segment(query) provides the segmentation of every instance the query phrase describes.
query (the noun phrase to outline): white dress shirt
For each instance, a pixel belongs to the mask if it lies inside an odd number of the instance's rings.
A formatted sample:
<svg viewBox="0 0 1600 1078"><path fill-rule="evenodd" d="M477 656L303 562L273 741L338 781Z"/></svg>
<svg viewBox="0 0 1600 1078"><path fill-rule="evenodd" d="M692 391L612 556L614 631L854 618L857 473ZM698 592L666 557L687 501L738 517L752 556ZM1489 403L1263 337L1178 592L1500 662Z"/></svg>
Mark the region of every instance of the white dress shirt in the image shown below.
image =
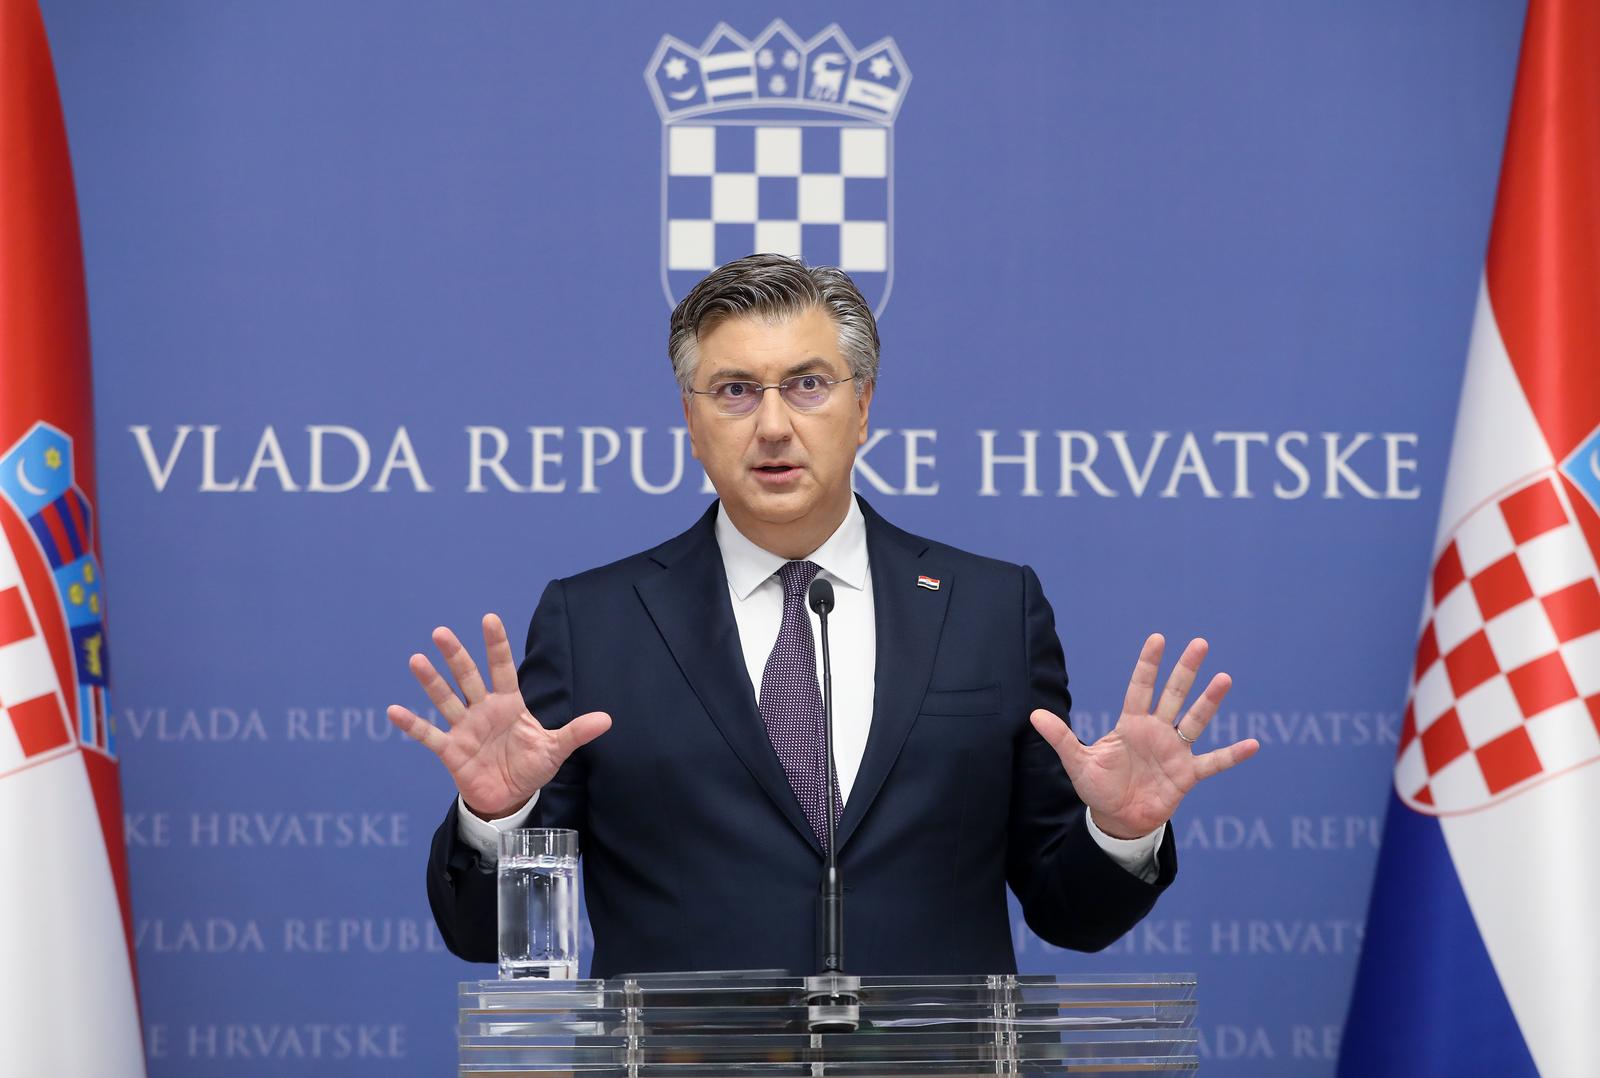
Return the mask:
<svg viewBox="0 0 1600 1078"><path fill-rule="evenodd" d="M804 559L816 563L835 589L835 605L829 619L833 698L835 763L841 795L847 802L862 760L871 726L875 685L876 643L873 594L864 516L853 497L845 519L826 541ZM746 668L755 699L759 700L762 677L782 621L783 589L776 572L789 560L761 548L741 533L719 505L715 528ZM1106 835L1085 810L1089 831L1096 843L1118 864L1149 883L1159 875L1155 854L1165 826L1142 838L1125 840ZM538 795L519 811L499 820L482 820L461 802L458 807L458 836L487 860L497 860L499 832L524 826ZM819 685L821 677L820 618L808 609L817 654Z"/></svg>
<svg viewBox="0 0 1600 1078"><path fill-rule="evenodd" d="M804 559L817 564L835 589L835 604L829 618L835 763L841 795L847 801L864 754L872 717L876 663L875 618L864 516L852 497L846 518L824 544ZM777 571L789 560L765 550L743 536L719 506L715 532L722 555L743 656L754 696L759 701L765 666L776 641L782 619L783 587ZM807 607L821 685L820 617Z"/></svg>

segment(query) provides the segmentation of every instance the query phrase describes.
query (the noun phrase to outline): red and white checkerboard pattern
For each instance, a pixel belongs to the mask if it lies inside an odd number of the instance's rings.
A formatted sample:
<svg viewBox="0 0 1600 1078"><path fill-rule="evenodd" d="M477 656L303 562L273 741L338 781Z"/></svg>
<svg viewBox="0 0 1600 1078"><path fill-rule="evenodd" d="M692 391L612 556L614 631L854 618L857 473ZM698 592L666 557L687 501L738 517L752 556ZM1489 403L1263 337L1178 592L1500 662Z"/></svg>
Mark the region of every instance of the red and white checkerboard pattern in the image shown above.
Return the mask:
<svg viewBox="0 0 1600 1078"><path fill-rule="evenodd" d="M29 597L22 585L20 572L8 543L0 536L0 777L76 743L70 735L66 712L55 669L44 639L38 633L38 620Z"/></svg>
<svg viewBox="0 0 1600 1078"><path fill-rule="evenodd" d="M1398 794L1413 809L1433 815L1468 811L1515 794L1543 777L1600 758L1600 595L1595 558L1576 523L1559 480L1552 471L1475 510L1460 525L1434 565L1394 776Z"/></svg>

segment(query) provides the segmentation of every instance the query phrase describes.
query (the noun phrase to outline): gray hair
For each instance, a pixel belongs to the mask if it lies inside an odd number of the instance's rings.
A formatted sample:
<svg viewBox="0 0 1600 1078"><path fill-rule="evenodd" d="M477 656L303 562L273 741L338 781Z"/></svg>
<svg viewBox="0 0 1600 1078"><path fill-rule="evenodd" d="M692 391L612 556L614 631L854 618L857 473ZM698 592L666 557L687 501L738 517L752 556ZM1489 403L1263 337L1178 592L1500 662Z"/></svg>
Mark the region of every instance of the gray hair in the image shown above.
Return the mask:
<svg viewBox="0 0 1600 1078"><path fill-rule="evenodd" d="M857 395L877 380L880 344L874 316L862 294L847 274L834 267L808 267L803 261L778 254L755 254L727 263L704 278L679 302L670 319L668 351L680 389L687 394L697 367L699 337L727 319L753 316L772 322L786 320L814 307L822 309L837 324L839 349L856 381Z"/></svg>

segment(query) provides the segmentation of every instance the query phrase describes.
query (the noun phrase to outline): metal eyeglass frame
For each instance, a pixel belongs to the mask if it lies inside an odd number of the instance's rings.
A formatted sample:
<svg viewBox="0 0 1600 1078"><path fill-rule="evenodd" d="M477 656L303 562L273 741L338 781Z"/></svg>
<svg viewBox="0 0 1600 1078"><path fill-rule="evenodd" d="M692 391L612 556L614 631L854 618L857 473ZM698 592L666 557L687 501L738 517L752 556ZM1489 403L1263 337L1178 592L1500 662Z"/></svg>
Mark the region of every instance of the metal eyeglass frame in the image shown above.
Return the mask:
<svg viewBox="0 0 1600 1078"><path fill-rule="evenodd" d="M744 417L755 413L759 408L762 397L767 390L776 389L784 403L798 412L809 413L822 409L832 398L833 386L848 382L856 382L860 376L852 376L842 379L831 379L817 373L803 373L791 376L775 384L765 385L752 380L732 379L716 383L706 390L688 389L689 394L711 397L720 414L735 417ZM828 397L813 407L804 407L796 404L787 396L786 389L801 380L809 378L819 379L828 389ZM719 389L730 385L744 385L752 389L754 402L747 411L739 412L728 411L719 406L717 398Z"/></svg>

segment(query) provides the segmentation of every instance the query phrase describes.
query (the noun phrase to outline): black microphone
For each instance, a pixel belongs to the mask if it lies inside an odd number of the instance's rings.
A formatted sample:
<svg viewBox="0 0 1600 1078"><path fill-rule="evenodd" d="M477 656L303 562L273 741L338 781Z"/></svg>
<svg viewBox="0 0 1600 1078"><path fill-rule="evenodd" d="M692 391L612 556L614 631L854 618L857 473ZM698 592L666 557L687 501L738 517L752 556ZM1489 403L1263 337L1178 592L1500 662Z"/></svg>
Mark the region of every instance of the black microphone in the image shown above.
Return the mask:
<svg viewBox="0 0 1600 1078"><path fill-rule="evenodd" d="M819 616L822 658L822 694L825 714L824 743L827 766L827 808L825 869L821 887L823 936L823 973L842 972L842 890L837 869L835 827L837 808L835 797L836 775L833 746L833 714L831 694L831 659L828 638L828 616L834 607L834 593L830 582L818 574L809 587L807 604Z"/></svg>
<svg viewBox="0 0 1600 1078"><path fill-rule="evenodd" d="M814 1032L854 1031L858 1025L857 994L858 982L838 976L843 971L843 908L842 885L837 866L835 823L838 812L835 790L837 785L833 743L833 715L831 685L831 661L828 632L828 616L834 607L834 591L830 582L818 575L808 589L808 605L819 617L822 662L822 692L825 716L824 740L827 763L827 805L825 867L820 889L822 929L822 976L816 979L810 1026Z"/></svg>
<svg viewBox="0 0 1600 1078"><path fill-rule="evenodd" d="M830 582L826 579L819 575L812 582L808 591L808 602L811 609L819 614L821 618L825 619L834 607L834 593ZM824 643L825 659L826 664L826 643ZM824 636L826 632L824 621Z"/></svg>

